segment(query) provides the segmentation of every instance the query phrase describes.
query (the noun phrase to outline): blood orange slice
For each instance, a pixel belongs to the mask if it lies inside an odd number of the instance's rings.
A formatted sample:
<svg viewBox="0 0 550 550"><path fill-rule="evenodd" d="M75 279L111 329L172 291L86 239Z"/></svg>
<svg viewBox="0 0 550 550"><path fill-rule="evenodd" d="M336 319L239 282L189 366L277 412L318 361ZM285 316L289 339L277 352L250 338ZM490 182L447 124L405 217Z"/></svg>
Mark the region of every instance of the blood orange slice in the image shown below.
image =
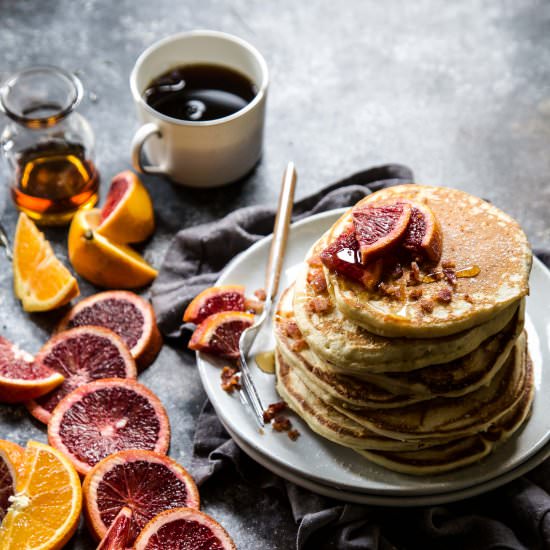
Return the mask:
<svg viewBox="0 0 550 550"><path fill-rule="evenodd" d="M410 222L404 237L403 243L403 247L415 255L419 255L433 262L438 262L442 253L442 232L441 227L436 217L431 209L426 205L411 201L409 203L412 209Z"/></svg>
<svg viewBox="0 0 550 550"><path fill-rule="evenodd" d="M169 457L142 450L127 450L109 456L97 464L87 475L83 484L85 513L88 525L93 535L99 540L103 537L123 506L132 510L129 544L133 543L145 524L161 512L178 507L199 508L199 492L193 480L186 470Z"/></svg>
<svg viewBox="0 0 550 550"><path fill-rule="evenodd" d="M240 336L244 330L252 325L254 321L254 314L232 311L210 315L195 330L189 342L188 347L193 350L206 352L215 355L232 359L238 358L239 354L239 350L238 345Z"/></svg>
<svg viewBox="0 0 550 550"><path fill-rule="evenodd" d="M127 507L123 507L114 520L105 534L96 550L125 550L127 547L130 534L131 521L132 513L131 509Z"/></svg>
<svg viewBox="0 0 550 550"><path fill-rule="evenodd" d="M381 254L399 243L406 231L411 217L411 207L408 203L398 202L390 204L360 206L352 211L356 237L359 244L361 263L365 264L372 258Z"/></svg>
<svg viewBox="0 0 550 550"><path fill-rule="evenodd" d="M10 498L15 494L16 474L16 468L6 451L0 448L0 523L1 523L10 505Z"/></svg>
<svg viewBox="0 0 550 550"><path fill-rule="evenodd" d="M329 269L363 284L367 289L371 290L377 285L380 280L382 273L383 264L381 259L375 259L367 265L361 264L359 249L359 244L353 231L342 234L332 243L321 252L320 257L323 264Z"/></svg>
<svg viewBox="0 0 550 550"><path fill-rule="evenodd" d="M124 171L115 176L112 181L105 203L101 210L100 225L96 228L99 234L118 243L134 243L144 241L154 232L154 215L152 201L146 189L136 175L130 171Z"/></svg>
<svg viewBox="0 0 550 550"><path fill-rule="evenodd" d="M9 403L23 402L46 394L62 383L64 379L62 375L46 366L35 362L33 357L0 335L0 402Z"/></svg>
<svg viewBox="0 0 550 550"><path fill-rule="evenodd" d="M190 322L198 325L212 314L230 311L245 311L245 305L244 286L236 285L224 285L226 286L210 287L203 291L195 297L185 310L183 318L183 322Z"/></svg>
<svg viewBox="0 0 550 550"><path fill-rule="evenodd" d="M163 453L168 451L170 439L170 427L168 417L160 400L145 386L133 380L113 378L91 382L77 389L65 397L54 410L48 425L48 438L51 445L65 454L73 464L79 473L85 474L96 464L110 454L127 449L143 449Z"/></svg>
<svg viewBox="0 0 550 550"><path fill-rule="evenodd" d="M58 328L58 332L72 327L93 325L105 327L117 333L128 346L140 369L144 368L154 361L162 346L162 338L158 329L153 309L151 304L133 292L125 291L106 291L89 297L76 304L61 322Z"/></svg>
<svg viewBox="0 0 550 550"><path fill-rule="evenodd" d="M190 508L176 508L161 513L151 520L143 529L135 543L134 550L175 550L188 549L221 550L236 550L236 546L224 528L211 517L197 510Z"/></svg>
<svg viewBox="0 0 550 550"><path fill-rule="evenodd" d="M62 332L49 340L36 357L35 361L38 366L55 371L64 377L63 383L48 394L28 402L27 407L33 416L42 422L48 423L52 412L57 405L64 397L75 389L90 381L105 378L137 378L137 371L135 363L122 339L112 331L102 327L90 326L76 328Z"/></svg>

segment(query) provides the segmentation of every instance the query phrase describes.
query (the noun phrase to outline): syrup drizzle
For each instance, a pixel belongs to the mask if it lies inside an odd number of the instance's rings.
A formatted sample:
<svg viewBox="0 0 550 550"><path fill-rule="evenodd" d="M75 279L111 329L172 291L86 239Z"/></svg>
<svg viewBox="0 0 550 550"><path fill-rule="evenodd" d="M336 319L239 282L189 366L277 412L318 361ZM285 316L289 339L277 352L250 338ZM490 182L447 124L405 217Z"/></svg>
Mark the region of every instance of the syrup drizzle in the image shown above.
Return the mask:
<svg viewBox="0 0 550 550"><path fill-rule="evenodd" d="M455 271L454 274L457 278L468 278L477 276L480 272L480 267L475 264L469 267L461 269ZM444 271L435 271L423 277L422 282L427 283L431 283L440 280L444 277Z"/></svg>

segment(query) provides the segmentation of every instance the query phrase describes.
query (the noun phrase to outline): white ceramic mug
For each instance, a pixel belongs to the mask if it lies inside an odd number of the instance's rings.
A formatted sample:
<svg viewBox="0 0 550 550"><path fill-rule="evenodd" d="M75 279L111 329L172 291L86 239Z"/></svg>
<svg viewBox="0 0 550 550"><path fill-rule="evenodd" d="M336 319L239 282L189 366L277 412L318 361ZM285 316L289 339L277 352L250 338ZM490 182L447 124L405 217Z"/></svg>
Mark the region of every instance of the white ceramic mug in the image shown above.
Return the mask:
<svg viewBox="0 0 550 550"><path fill-rule="evenodd" d="M161 174L180 184L196 187L213 187L223 185L239 179L252 169L261 156L268 82L268 72L265 60L255 48L240 38L225 33L214 31L199 30L174 35L157 42L142 53L136 63L130 77L130 87L142 126L135 134L132 145L132 159L135 169L145 174ZM176 119L158 112L146 103L142 94L156 77L178 66L197 63L216 64L234 69L247 76L256 85L257 93L252 101L236 113L222 118L206 121L189 121ZM142 159L143 147L151 164L145 164Z"/></svg>

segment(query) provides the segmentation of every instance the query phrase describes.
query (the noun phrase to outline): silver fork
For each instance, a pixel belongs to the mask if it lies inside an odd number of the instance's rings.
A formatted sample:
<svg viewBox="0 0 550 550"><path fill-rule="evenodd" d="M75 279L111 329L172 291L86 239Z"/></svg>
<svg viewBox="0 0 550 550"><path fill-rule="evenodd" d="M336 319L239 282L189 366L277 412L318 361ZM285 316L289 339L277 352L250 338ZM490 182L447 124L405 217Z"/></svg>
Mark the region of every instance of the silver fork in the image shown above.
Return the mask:
<svg viewBox="0 0 550 550"><path fill-rule="evenodd" d="M266 319L270 316L274 301L278 290L282 266L285 253L297 176L294 163L289 161L283 176L277 212L274 225L273 235L267 267L265 284L266 290L266 297L263 312L254 324L242 333L239 342L241 380L244 394L253 411L260 428L264 426L263 414L264 410L260 397L251 376L250 369L247 362L247 357L255 339Z"/></svg>

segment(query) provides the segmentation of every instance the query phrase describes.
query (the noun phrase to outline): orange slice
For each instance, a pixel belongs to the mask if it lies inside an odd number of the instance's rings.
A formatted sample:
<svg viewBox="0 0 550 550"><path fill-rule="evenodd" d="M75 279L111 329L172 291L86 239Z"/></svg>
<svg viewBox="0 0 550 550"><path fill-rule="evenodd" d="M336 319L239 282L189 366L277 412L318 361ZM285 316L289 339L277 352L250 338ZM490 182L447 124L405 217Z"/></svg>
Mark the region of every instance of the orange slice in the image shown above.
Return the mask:
<svg viewBox="0 0 550 550"><path fill-rule="evenodd" d="M14 241L13 271L14 275L14 290L16 295L22 302L24 311L46 311L54 309L66 304L79 295L79 288L76 280L69 271L56 257L49 242L45 238L35 225L25 214L21 213L18 220Z"/></svg>
<svg viewBox="0 0 550 550"><path fill-rule="evenodd" d="M124 171L113 178L105 203L101 211L100 224L97 229L97 233L118 243L134 243L146 240L154 232L154 214L152 202L148 192L136 175L130 171Z"/></svg>
<svg viewBox="0 0 550 550"><path fill-rule="evenodd" d="M150 283L157 275L157 271L144 260L135 250L123 244L114 243L98 233L96 229L100 223L101 213L98 208L86 211L79 211L74 217L69 230L68 243L69 258L76 272L95 285L106 288L129 289L142 287Z"/></svg>
<svg viewBox="0 0 550 550"><path fill-rule="evenodd" d="M0 440L0 450L4 451L17 470L22 466L24 462L25 450L20 446L10 441L6 440Z"/></svg>
<svg viewBox="0 0 550 550"><path fill-rule="evenodd" d="M215 355L232 359L237 359L239 356L239 340L243 331L251 326L254 322L255 316L249 313L234 311L216 313L209 316L197 326L188 344L189 349L206 352Z"/></svg>
<svg viewBox="0 0 550 550"><path fill-rule="evenodd" d="M77 528L82 504L82 493L80 480L76 471L67 459L59 452L47 445L31 441L27 445L22 469L17 477L15 494L11 499L11 504L0 528L0 538L2 550L19 550L23 549L44 550L57 550L63 548Z"/></svg>

